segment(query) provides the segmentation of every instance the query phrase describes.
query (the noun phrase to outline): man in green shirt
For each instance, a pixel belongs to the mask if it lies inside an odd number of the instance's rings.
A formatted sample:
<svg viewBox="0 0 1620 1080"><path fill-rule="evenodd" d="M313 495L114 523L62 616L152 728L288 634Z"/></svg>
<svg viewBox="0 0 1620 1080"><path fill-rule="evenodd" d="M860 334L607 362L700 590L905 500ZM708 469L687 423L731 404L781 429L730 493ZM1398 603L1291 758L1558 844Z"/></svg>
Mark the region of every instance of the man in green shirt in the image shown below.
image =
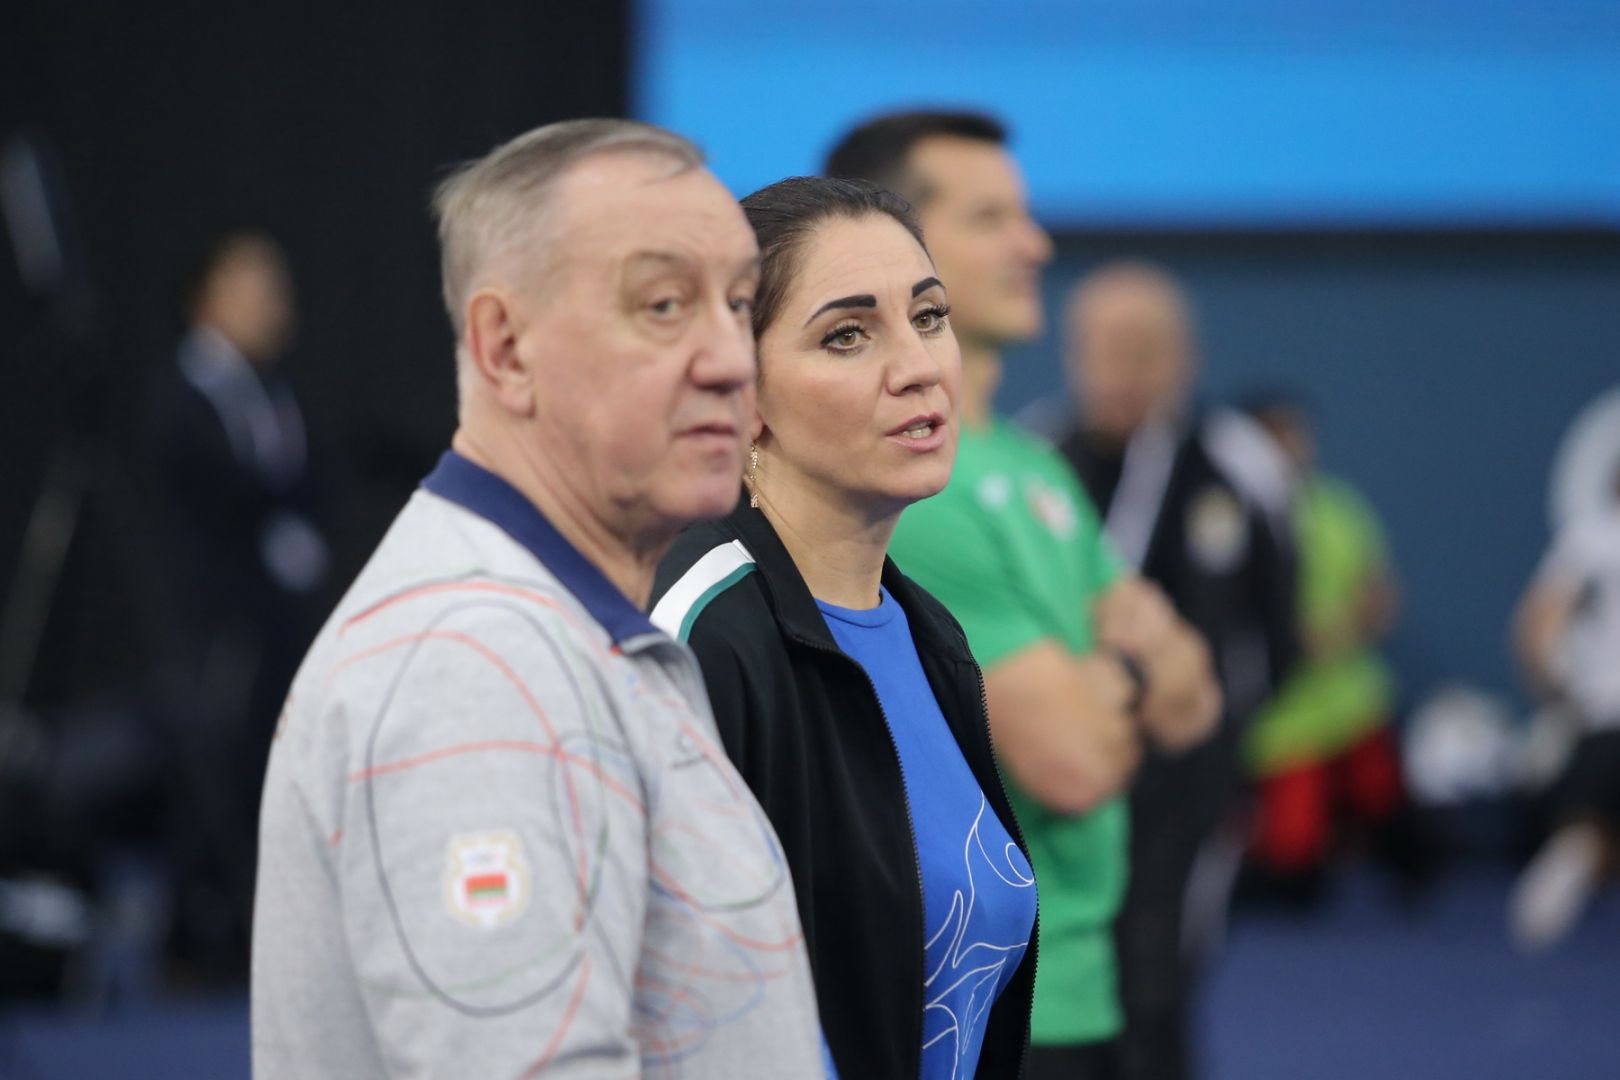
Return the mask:
<svg viewBox="0 0 1620 1080"><path fill-rule="evenodd" d="M912 202L947 290L963 361L960 441L954 475L945 492L906 511L890 549L898 565L944 602L961 622L981 667L997 755L1029 845L1040 894L1040 949L1028 1076L1032 1079L1110 1077L1112 1044L1120 1025L1110 930L1127 875L1125 807L1119 797L1136 765L1144 736L1172 750L1194 744L1211 732L1220 704L1206 648L1157 590L1123 568L1103 537L1096 513L1057 452L990 413L1004 347L1037 336L1042 324L1038 274L1051 255L1051 241L1029 215L1021 178L997 121L974 114L914 113L880 117L848 133L828 158L829 175L873 180Z"/></svg>

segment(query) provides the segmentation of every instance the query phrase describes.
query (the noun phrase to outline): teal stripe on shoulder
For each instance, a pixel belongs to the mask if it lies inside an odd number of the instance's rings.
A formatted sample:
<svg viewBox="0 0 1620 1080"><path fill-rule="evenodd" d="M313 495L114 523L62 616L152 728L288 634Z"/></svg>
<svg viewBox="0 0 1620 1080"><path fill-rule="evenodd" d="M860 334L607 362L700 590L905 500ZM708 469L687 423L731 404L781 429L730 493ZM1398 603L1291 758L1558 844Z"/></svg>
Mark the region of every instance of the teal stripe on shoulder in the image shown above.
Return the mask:
<svg viewBox="0 0 1620 1080"><path fill-rule="evenodd" d="M691 629L697 618L713 599L757 568L752 562L735 569L700 595L691 608L683 618L676 636L678 640L685 642L689 640Z"/></svg>
<svg viewBox="0 0 1620 1080"><path fill-rule="evenodd" d="M719 595L755 568L753 556L740 541L732 541L712 549L696 561L671 587L654 607L649 619L660 629L681 641L687 641L693 623L702 610Z"/></svg>

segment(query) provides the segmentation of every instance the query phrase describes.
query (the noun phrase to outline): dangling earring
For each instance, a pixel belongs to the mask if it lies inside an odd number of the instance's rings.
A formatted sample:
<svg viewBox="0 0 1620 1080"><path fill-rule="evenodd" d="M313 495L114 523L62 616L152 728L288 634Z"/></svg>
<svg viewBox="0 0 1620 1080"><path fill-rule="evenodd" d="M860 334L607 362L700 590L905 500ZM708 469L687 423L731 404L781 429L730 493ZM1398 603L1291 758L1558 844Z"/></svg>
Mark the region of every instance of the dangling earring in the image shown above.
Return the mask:
<svg viewBox="0 0 1620 1080"><path fill-rule="evenodd" d="M757 484L757 474L759 455L757 444L751 443L749 453L749 462L747 480L750 492L749 507L756 509L759 505L759 498Z"/></svg>

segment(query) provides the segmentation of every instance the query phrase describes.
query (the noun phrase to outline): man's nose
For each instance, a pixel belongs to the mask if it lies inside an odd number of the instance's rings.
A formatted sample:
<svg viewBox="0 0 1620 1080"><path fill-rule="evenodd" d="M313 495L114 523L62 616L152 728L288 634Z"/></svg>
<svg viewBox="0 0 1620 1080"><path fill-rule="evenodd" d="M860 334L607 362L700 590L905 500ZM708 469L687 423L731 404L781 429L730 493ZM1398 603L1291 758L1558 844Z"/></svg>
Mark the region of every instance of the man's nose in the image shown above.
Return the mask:
<svg viewBox="0 0 1620 1080"><path fill-rule="evenodd" d="M726 302L714 304L700 326L692 372L694 381L703 388L727 392L752 384L756 376L756 350L751 328Z"/></svg>
<svg viewBox="0 0 1620 1080"><path fill-rule="evenodd" d="M1054 252L1053 241L1044 228L1033 218L1026 217L1023 222L1021 244L1026 256L1033 265L1043 266L1052 260Z"/></svg>

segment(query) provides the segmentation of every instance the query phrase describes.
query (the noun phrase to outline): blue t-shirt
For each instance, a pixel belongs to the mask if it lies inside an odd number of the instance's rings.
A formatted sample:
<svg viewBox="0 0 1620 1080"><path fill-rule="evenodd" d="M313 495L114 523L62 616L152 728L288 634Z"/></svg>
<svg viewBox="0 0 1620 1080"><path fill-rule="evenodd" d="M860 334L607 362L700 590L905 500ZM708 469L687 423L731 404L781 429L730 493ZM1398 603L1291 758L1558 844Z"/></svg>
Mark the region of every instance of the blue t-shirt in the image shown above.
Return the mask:
<svg viewBox="0 0 1620 1080"><path fill-rule="evenodd" d="M817 601L841 650L861 664L873 682L899 754L923 882L926 957L921 1080L957 1080L975 1075L989 1009L1013 976L1028 946L1037 908L1034 877L1029 864L986 799L951 732L923 672L905 614L885 588L877 608L856 611Z"/></svg>

